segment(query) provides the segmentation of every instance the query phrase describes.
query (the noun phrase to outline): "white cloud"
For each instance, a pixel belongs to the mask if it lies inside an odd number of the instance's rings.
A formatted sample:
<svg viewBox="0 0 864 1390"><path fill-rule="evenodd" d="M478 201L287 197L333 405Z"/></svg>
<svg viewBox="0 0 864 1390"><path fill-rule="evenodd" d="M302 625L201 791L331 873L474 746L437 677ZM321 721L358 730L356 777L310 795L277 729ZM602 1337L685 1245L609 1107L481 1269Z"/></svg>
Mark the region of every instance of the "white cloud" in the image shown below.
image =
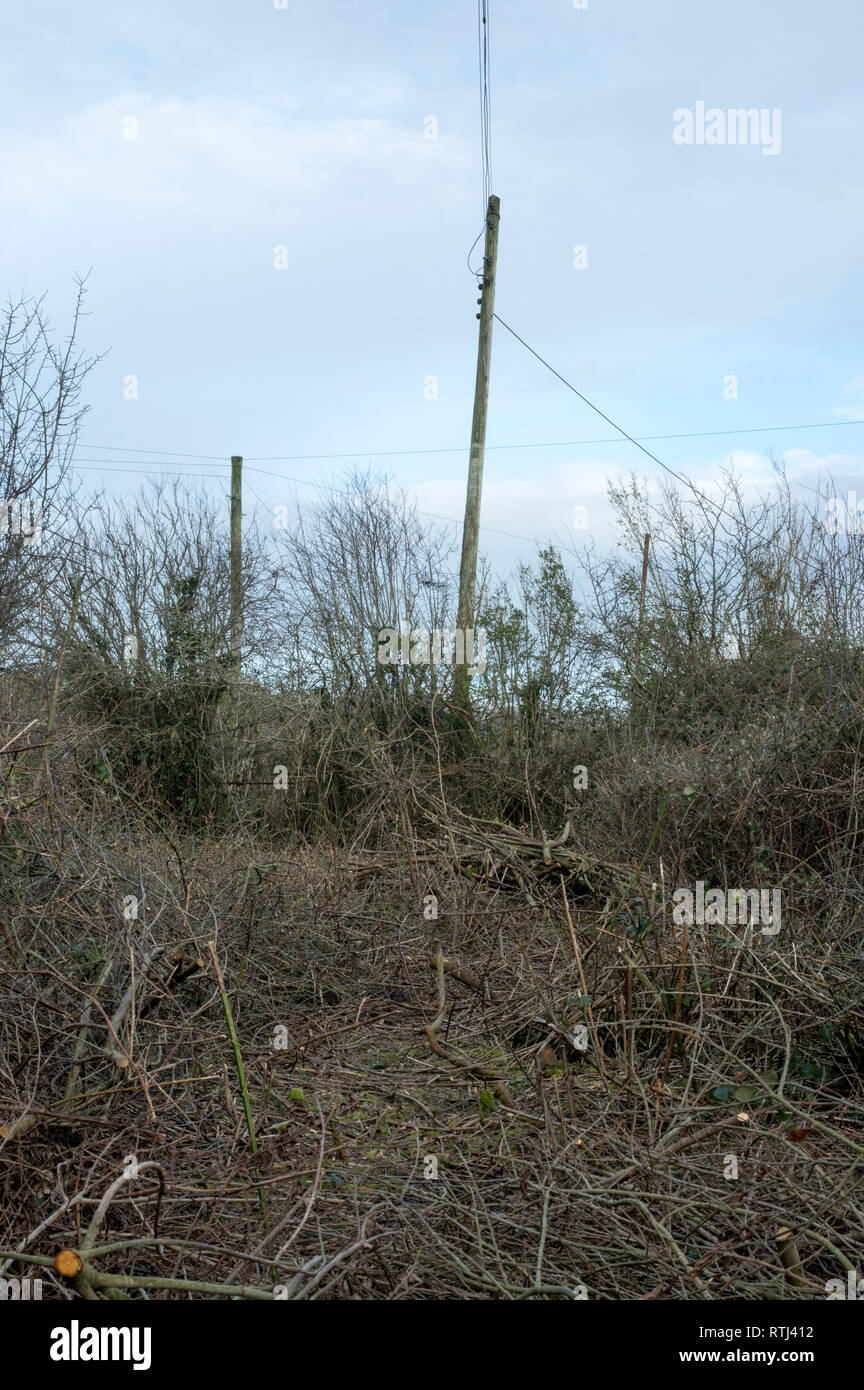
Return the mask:
<svg viewBox="0 0 864 1390"><path fill-rule="evenodd" d="M376 196L387 189L419 188L428 174L429 161L440 159L437 142L424 140L421 120L414 129L380 118L344 118L316 121L298 117L285 103L252 105L221 100L158 100L146 94L126 92L78 113L38 137L10 139L0 151L0 176L7 204L52 205L60 198L153 209L185 205L211 217L221 198L228 217L233 200L270 193L306 198L335 193L343 182L350 186L374 182ZM457 178L468 165L468 152L450 141L446 162ZM137 138L124 138L124 123L129 116L137 120Z"/></svg>

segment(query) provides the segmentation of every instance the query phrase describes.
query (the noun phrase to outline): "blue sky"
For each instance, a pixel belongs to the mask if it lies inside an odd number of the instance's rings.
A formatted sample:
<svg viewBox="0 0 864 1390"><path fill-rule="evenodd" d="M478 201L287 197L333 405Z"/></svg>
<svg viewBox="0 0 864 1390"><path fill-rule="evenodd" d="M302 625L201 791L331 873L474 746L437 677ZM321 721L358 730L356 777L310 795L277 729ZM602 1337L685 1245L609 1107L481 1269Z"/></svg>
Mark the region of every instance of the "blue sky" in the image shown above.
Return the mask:
<svg viewBox="0 0 864 1390"><path fill-rule="evenodd" d="M299 0L222 0L71 6L54 1L6 11L1 59L0 166L3 288L42 293L60 327L73 300L73 275L91 270L86 347L107 354L90 381L91 409L78 455L86 482L123 495L145 479L132 449L216 456L181 468L220 475L217 458L244 453L249 487L268 504L315 498L315 491L252 469L320 483L338 479L341 461L262 458L343 453L364 463L374 451L455 450L373 459L430 511L461 519L476 351L475 288L465 257L482 224L475 0L301 4ZM592 0L580 11L568 0L491 0L493 148L492 188L502 198L497 312L608 414L636 436L834 421L834 427L652 443L650 449L704 485L731 456L753 487L771 483L765 450L785 451L790 474L808 484L821 469L864 493L864 250L861 161L864 138L860 0L733 0L711 7L688 0ZM482 548L503 564L531 554L531 544L497 537L496 529L543 541L587 503L593 534L604 536L606 477L654 467L627 442L489 451L486 464ZM495 331L489 445L606 439L612 431L501 330ZM672 113L699 103L781 111L782 147L675 144ZM587 246L588 269L574 269L574 246ZM124 399L124 378L137 377L138 400ZM274 269L275 247L287 248L287 269ZM738 377L737 400L723 394L728 376ZM425 398L427 377L437 377L438 399ZM433 115L438 139L424 138Z"/></svg>

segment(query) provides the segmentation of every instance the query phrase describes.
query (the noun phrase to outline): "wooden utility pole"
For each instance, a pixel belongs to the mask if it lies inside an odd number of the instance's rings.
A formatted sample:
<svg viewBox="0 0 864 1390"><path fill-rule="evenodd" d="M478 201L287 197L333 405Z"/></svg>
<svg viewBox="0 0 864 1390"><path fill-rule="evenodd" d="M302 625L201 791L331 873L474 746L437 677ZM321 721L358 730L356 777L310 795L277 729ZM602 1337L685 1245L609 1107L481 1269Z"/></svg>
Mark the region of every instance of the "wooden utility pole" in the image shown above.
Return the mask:
<svg viewBox="0 0 864 1390"><path fill-rule="evenodd" d="M643 557L641 581L640 593L639 626L641 632L645 603L651 539L649 533L645 533L643 544Z"/></svg>
<svg viewBox="0 0 864 1390"><path fill-rule="evenodd" d="M474 627L479 523L481 503L491 361L492 334L500 211L500 199L493 194L489 199L486 224L479 320L479 339L469 466L462 544L457 625L463 632ZM470 674L465 650L465 661L454 669L454 702L457 709L466 719L470 719Z"/></svg>
<svg viewBox="0 0 864 1390"><path fill-rule="evenodd" d="M242 638L243 634L242 589L242 456L231 456L230 561L230 675L232 691L232 712L235 727L239 716L239 692L242 664Z"/></svg>

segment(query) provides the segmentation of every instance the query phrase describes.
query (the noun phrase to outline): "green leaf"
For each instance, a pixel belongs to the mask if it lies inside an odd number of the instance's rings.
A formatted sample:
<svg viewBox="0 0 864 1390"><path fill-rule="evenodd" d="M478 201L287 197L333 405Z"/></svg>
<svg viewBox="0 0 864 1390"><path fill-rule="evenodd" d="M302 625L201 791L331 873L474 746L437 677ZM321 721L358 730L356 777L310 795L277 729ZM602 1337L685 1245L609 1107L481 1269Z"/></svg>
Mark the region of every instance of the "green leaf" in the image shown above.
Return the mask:
<svg viewBox="0 0 864 1390"><path fill-rule="evenodd" d="M759 1088L749 1085L737 1086L732 1092L733 1099L740 1102L751 1101L757 1098L760 1093Z"/></svg>

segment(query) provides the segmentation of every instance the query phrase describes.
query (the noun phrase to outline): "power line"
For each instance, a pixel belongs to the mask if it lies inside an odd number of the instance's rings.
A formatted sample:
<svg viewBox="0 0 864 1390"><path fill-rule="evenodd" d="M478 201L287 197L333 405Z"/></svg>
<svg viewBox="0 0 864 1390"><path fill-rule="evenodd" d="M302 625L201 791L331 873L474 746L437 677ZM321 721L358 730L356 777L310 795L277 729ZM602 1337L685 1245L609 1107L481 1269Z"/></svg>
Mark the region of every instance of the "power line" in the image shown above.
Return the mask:
<svg viewBox="0 0 864 1390"><path fill-rule="evenodd" d="M212 471L206 472L184 472L180 475L174 472L174 468L180 465L166 465L165 471L154 471L154 466L144 461L130 460L122 466L113 467L108 463L100 462L91 466L85 464L73 463L72 467L81 472L110 472L130 475L134 474L147 473L154 477L160 477L169 478L173 477L194 478L218 478L223 476Z"/></svg>
<svg viewBox="0 0 864 1390"><path fill-rule="evenodd" d="M306 479L297 478L250 466L246 471L277 479L282 482L313 488L335 496L352 496L349 490L335 488ZM138 466L133 461L122 468L114 468L103 466L89 468L76 465L81 471L108 472L121 472L129 475L144 472L153 477L169 479L178 476L170 471L153 472L151 465ZM481 523L480 529L488 533L526 542L533 545L542 545L549 538L531 537L518 533L512 533L488 526ZM417 508L417 514L448 523L458 528L461 523L455 518ZM182 478L201 478L223 482L227 480L226 475L210 472L183 473ZM681 475L675 474L688 488L702 498L721 513L726 514L723 509L696 489L694 484ZM681 436L664 436L672 439ZM258 497L259 502L266 506L262 499ZM341 458L346 456L338 455L333 457ZM527 446L512 446L516 447L529 447Z"/></svg>
<svg viewBox="0 0 864 1390"><path fill-rule="evenodd" d="M697 489L691 480L670 467L643 446L639 437L630 435L558 372L509 325L496 313L495 319L559 380L597 414L619 432L617 436L590 440L562 441L486 446L497 450L556 447L572 447L620 442L621 437L632 443L661 468L715 509L719 515L727 514L724 509ZM450 448L379 451L359 450L336 454L273 456L249 456L245 460L251 472L300 486L309 486L332 495L351 496L350 491L254 467L254 463L263 462L340 460L351 457L380 457L464 453L464 447ZM716 437L752 433L812 429L864 424L864 419L766 427L746 427L732 430L688 432L640 437L648 441ZM86 448L150 455L170 460L165 469L171 470L188 460L207 460L228 467L228 457L99 445L87 443ZM173 476L171 471L153 472L153 464L138 467L135 460L123 461L123 467L110 467L114 460L87 460L73 465L81 471L138 473L147 472L156 477L167 478ZM541 539L481 525L481 529L490 533L535 544L543 544ZM418 509L418 514L459 526L455 518ZM225 476L211 472L185 473L181 476L222 480Z"/></svg>
<svg viewBox="0 0 864 1390"><path fill-rule="evenodd" d="M495 318L536 358L594 411L620 432L618 436L605 439L561 442L555 443L487 446L499 449L561 447L582 444L617 443L622 437L631 442L663 469L716 511L718 515L730 515L727 511L698 489L692 481L668 466L654 454L643 448L638 438L628 434L562 376L495 313ZM753 427L749 429L647 436L641 438L651 440L668 440L784 430L831 427L846 424L864 424L864 421L834 421L800 426ZM350 454L257 457L254 461L333 460L355 456L380 457L410 454L463 453L465 449L445 449L377 452L354 451ZM351 496L349 491L251 466L253 459L244 459L248 471L300 486L309 486L334 496ZM133 461L121 468L112 468L100 462L94 468L75 464L80 471L135 473L146 472L154 477L167 478L174 476L171 471L152 473L152 465L137 467ZM544 539L500 530L481 523L479 529L489 533L538 545L544 544ZM459 527L458 519L416 508L418 514ZM225 475L212 472L184 473L183 477L223 480ZM187 455L186 458L207 458L229 466L229 460L219 456ZM143 451L167 457L171 455L158 451ZM87 445L94 448L107 446Z"/></svg>
<svg viewBox="0 0 864 1390"><path fill-rule="evenodd" d="M87 441L80 441L82 447L115 453L133 453L157 455L162 455L167 457L176 456L193 459L222 461L223 456L184 453L180 451L160 451L143 448L133 448L125 446L103 446Z"/></svg>
<svg viewBox="0 0 864 1390"><path fill-rule="evenodd" d="M729 515L725 509L699 490L692 481L669 466L628 433L576 388L518 334L514 329L495 313L494 317L519 343L560 381L592 410L655 463L703 501L714 509L718 516Z"/></svg>
<svg viewBox="0 0 864 1390"><path fill-rule="evenodd" d="M863 419L751 427L706 431L669 433L634 437L636 441L647 442L729 436L762 432L801 431L810 429L844 427L848 425L864 425ZM466 453L465 446L428 449L369 450L365 448L329 454L298 454L287 456L248 456L252 462L336 460L354 457L390 457ZM486 452L531 449L591 446L621 442L621 434L611 437L557 441L534 441L485 446Z"/></svg>
<svg viewBox="0 0 864 1390"><path fill-rule="evenodd" d="M477 0L477 42L480 103L480 133L482 200L483 222L480 230L468 252L466 261L469 272L475 277L481 275L481 269L472 269L470 256L485 233L488 204L491 190L491 81L489 0Z"/></svg>
<svg viewBox="0 0 864 1390"><path fill-rule="evenodd" d="M327 485L317 483L307 479L299 479L257 468L252 468L248 471L261 475L277 478L281 481L315 488L331 495L349 497L354 494L350 490L333 488ZM482 529L491 533L514 539L526 541L532 544L544 544L541 539L508 532L483 525ZM458 527L461 523L457 519L420 509L415 509L418 515L426 516L449 523Z"/></svg>
<svg viewBox="0 0 864 1390"><path fill-rule="evenodd" d="M485 219L491 188L491 79L490 38L490 19L489 10L490 0L478 0L477 7L478 29L478 59L480 95L481 141L481 156L483 193L482 206Z"/></svg>
<svg viewBox="0 0 864 1390"><path fill-rule="evenodd" d="M475 277L480 276L480 269L473 269L470 263L471 255L478 243L485 234L485 217L484 222L467 255L466 260L467 267L471 275Z"/></svg>
<svg viewBox="0 0 864 1390"><path fill-rule="evenodd" d="M864 425L863 419L747 427L718 430L656 434L633 437L635 442L656 442L718 437L728 437L747 434L785 432ZM376 450L362 448L327 454L300 454L276 456L243 456L247 462L331 461L358 457L374 458L418 456L448 454L465 454L465 445L426 449L410 449ZM583 447L619 443L621 434L615 436L559 441L533 441L486 446L486 451L506 451L530 449ZM124 448L120 446L102 446L86 442L82 447L120 453L126 452L170 458L179 465L186 460L206 460L229 465L229 456L186 454L181 451L164 451ZM82 463L100 463L95 459L84 459Z"/></svg>
<svg viewBox="0 0 864 1390"><path fill-rule="evenodd" d="M306 479L297 478L254 467L246 467L246 471L277 479L282 482L311 487L334 496L352 496L350 490L338 489ZM133 462L122 468L113 468L102 465L90 468L75 464L80 471L108 472L121 472L127 475L144 472L153 477L169 479L175 476L171 471L154 472L151 465L138 466ZM525 541L533 545L540 545L544 543L543 538L531 537L516 533L511 533L487 526L481 526L481 530L508 538ZM417 514L448 523L457 527L461 524L456 518L415 508ZM202 478L220 481L227 481L226 475L212 472L184 473L183 478Z"/></svg>

